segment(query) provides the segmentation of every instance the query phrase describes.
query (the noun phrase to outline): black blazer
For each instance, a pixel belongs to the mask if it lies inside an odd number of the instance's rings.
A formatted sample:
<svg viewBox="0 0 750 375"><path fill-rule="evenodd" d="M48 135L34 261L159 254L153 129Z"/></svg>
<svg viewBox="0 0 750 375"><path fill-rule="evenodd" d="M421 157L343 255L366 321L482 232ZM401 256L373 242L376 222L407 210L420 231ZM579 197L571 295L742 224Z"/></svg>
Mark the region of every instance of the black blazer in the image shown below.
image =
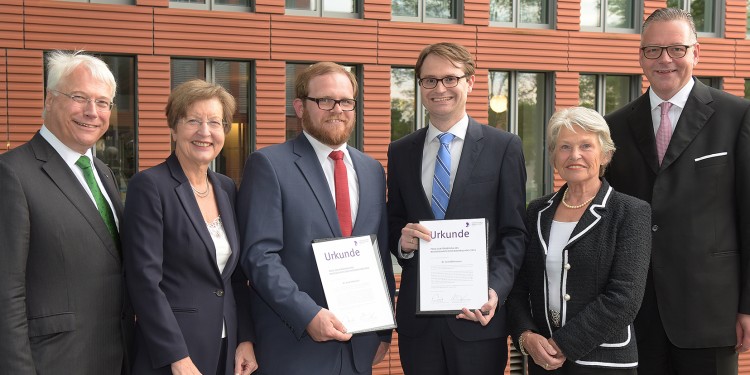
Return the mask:
<svg viewBox="0 0 750 375"><path fill-rule="evenodd" d="M600 190L577 224L563 252L564 262L561 281L561 328L552 327L548 313L549 297L547 293L546 254L552 221L567 185L563 186L559 191L536 200L529 204L526 222L532 236L519 277L508 300L509 322L511 333L516 344L521 333L529 330L554 339L568 360L582 366L624 368L637 366L638 356L632 323L640 307L646 280L650 250L650 208L646 202L615 191L603 180Z"/></svg>
<svg viewBox="0 0 750 375"><path fill-rule="evenodd" d="M750 209L750 102L725 92L708 87L697 80L674 131L662 165L658 165L648 92L606 118L617 149L605 175L615 189L652 203L652 248L651 267L658 305L665 331L674 345L684 348L731 346L736 345L735 326L737 312L750 314Z"/></svg>
<svg viewBox="0 0 750 375"><path fill-rule="evenodd" d="M132 338L133 316L128 302L120 253L95 205L69 167L51 145L38 132L29 142L0 156L0 291L0 374L47 374L63 372L74 374L120 374ZM94 163L105 191L112 201L115 216L121 217L122 205L112 172L104 163L94 157Z"/></svg>
<svg viewBox="0 0 750 375"><path fill-rule="evenodd" d="M521 141L518 136L481 124L470 118L468 128L445 219L485 218L489 226L488 240L489 258L489 285L498 294L499 302L495 315L488 325L484 327L477 323L464 320L457 320L454 315L444 316L416 316L418 278L417 274L419 251L410 259L398 259L403 269L397 306L397 321L399 334L415 337L421 334L427 327L431 319L446 319L451 330L457 338L469 341L503 337L507 336L505 325L505 302L522 262L528 234L524 225L526 172ZM429 198L425 195L421 180L421 162L427 128L423 128L392 143L388 152L388 192L389 244L391 252L397 256L398 244L402 228L408 223L434 219Z"/></svg>
<svg viewBox="0 0 750 375"><path fill-rule="evenodd" d="M136 315L134 374L171 374L170 364L189 355L197 368L204 374L214 374L220 358L222 325L225 321L228 344L225 374L233 374L235 349L238 342L252 341L252 325L249 321L247 280L237 266L239 255L239 243L234 211L235 183L228 177L209 171L208 176L213 186L219 211L232 252L222 273L218 270L214 245L188 181L176 157L173 153L165 162L135 175L130 183L122 230L123 249L125 256L126 278Z"/></svg>

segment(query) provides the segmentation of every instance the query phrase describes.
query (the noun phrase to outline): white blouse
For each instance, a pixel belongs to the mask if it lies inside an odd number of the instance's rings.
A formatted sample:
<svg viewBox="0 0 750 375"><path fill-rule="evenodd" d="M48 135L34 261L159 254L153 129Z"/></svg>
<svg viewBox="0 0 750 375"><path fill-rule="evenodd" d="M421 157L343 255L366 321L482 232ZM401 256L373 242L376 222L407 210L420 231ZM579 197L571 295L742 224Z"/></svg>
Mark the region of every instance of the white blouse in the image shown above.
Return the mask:
<svg viewBox="0 0 750 375"><path fill-rule="evenodd" d="M216 259L219 273L222 273L232 252L220 216L211 222L206 224L214 244L216 251ZM224 322L222 332L222 338L226 338L226 325Z"/></svg>
<svg viewBox="0 0 750 375"><path fill-rule="evenodd" d="M563 262L563 251L568 242L573 231L578 222L561 222L553 220L550 232L548 250L546 260L546 267L548 287L548 297L549 309L561 312L561 289Z"/></svg>

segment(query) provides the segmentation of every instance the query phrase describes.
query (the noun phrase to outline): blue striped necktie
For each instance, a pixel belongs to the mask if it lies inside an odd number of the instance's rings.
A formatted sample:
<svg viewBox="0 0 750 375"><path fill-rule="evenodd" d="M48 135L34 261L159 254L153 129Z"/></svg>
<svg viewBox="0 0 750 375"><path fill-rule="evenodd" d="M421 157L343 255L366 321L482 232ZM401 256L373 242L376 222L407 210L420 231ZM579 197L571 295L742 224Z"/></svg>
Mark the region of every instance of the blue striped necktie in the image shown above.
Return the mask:
<svg viewBox="0 0 750 375"><path fill-rule="evenodd" d="M450 176L451 164L450 145L455 136L450 133L443 133L437 136L440 142L440 146L437 155L435 166L435 171L433 179L432 198L432 210L436 219L441 220L445 218L445 214L447 209L450 197Z"/></svg>

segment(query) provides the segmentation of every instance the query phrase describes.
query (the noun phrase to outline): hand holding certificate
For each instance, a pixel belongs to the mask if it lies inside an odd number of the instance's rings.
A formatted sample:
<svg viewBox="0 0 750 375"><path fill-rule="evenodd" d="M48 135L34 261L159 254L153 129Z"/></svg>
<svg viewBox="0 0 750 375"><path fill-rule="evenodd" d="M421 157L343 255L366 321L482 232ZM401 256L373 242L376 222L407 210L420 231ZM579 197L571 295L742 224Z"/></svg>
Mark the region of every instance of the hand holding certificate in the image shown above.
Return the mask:
<svg viewBox="0 0 750 375"><path fill-rule="evenodd" d="M418 314L460 314L463 308L478 309L488 301L488 262L486 222L484 218L472 219L425 221L419 223L429 229L432 237L431 241L420 240L419 249L419 301Z"/></svg>
<svg viewBox="0 0 750 375"><path fill-rule="evenodd" d="M373 236L361 236L315 241L312 246L329 310L343 323L349 333L356 333L395 328L395 323L391 301L383 270L377 243Z"/></svg>

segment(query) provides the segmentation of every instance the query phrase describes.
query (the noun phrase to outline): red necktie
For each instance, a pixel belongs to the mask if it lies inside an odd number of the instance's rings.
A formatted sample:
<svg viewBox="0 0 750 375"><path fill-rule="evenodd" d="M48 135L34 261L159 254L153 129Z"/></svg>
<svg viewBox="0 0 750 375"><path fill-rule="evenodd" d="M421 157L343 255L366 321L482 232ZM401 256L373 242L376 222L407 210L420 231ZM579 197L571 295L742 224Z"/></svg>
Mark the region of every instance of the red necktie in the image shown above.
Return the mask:
<svg viewBox="0 0 750 375"><path fill-rule="evenodd" d="M350 236L352 231L352 224L347 170L343 160L344 155L342 151L333 151L329 154L329 158L334 159L334 173L336 204L336 210L342 234L345 237Z"/></svg>

